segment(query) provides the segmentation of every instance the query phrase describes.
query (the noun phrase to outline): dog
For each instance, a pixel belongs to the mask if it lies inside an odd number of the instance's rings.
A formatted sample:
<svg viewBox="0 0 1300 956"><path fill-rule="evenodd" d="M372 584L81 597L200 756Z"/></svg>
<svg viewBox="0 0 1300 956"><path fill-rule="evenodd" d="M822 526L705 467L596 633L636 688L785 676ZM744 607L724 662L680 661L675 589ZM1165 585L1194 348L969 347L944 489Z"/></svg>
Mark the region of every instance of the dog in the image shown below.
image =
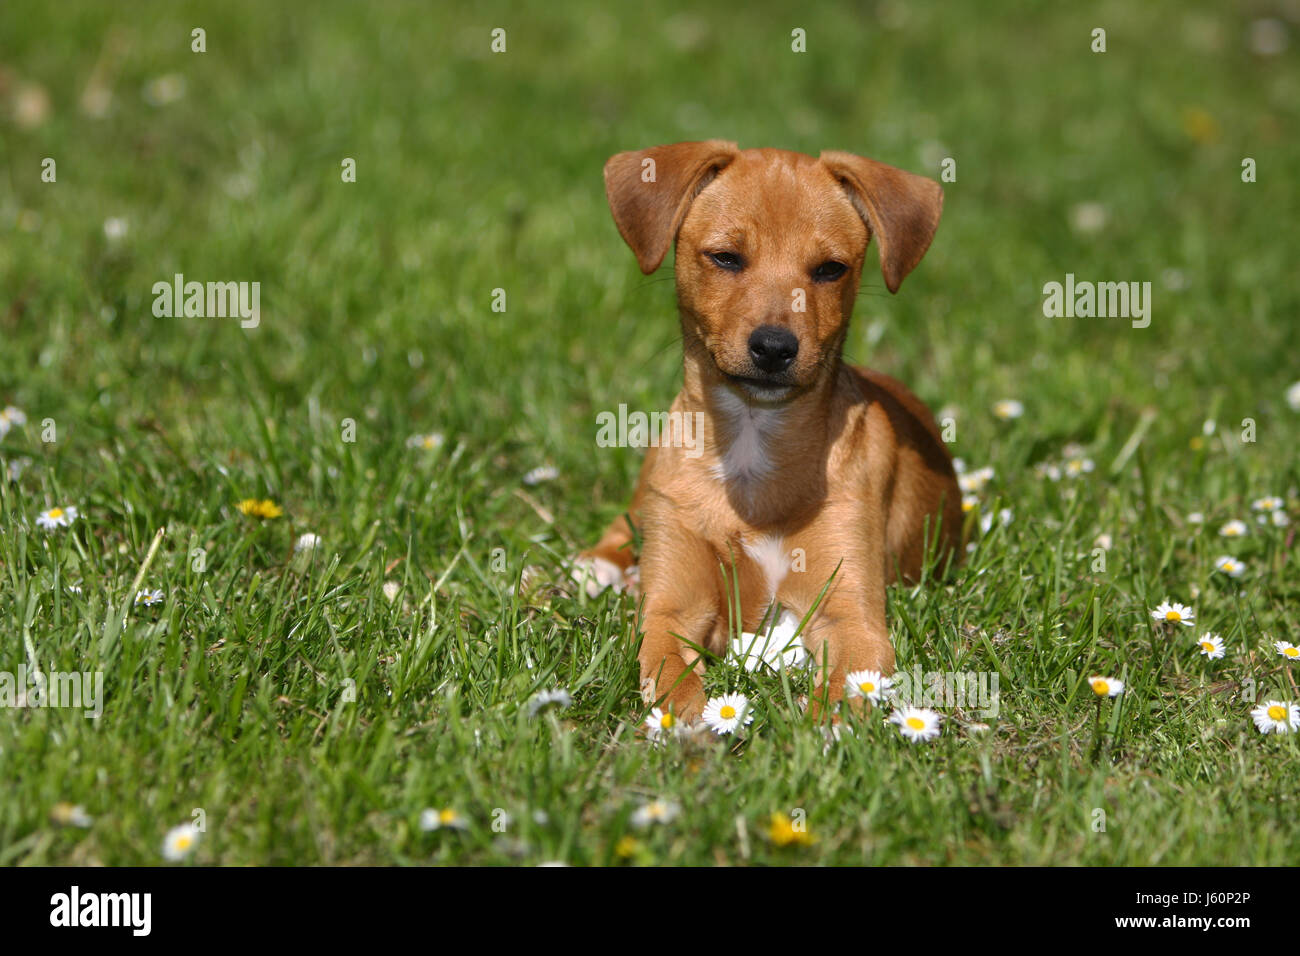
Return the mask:
<svg viewBox="0 0 1300 956"><path fill-rule="evenodd" d="M896 661L886 621L886 584L919 580L929 552L942 570L960 553L962 507L952 461L928 408L903 385L887 375L843 363L841 356L870 241L876 244L885 285L894 294L928 249L940 219L943 195L938 182L856 155L831 150L814 157L778 149L741 149L729 141L683 142L615 155L603 167L607 196L615 223L645 275L658 269L674 242L676 287L682 334L684 382L671 410L700 423L699 445L690 456L670 443L648 449L630 507L580 559L595 584L642 592L640 670L642 698L690 722L704 709L703 652L720 657L733 631L755 631L774 601L801 616L816 607L802 633L804 645L818 665L810 710L833 713L849 673L864 669L891 675Z"/></svg>

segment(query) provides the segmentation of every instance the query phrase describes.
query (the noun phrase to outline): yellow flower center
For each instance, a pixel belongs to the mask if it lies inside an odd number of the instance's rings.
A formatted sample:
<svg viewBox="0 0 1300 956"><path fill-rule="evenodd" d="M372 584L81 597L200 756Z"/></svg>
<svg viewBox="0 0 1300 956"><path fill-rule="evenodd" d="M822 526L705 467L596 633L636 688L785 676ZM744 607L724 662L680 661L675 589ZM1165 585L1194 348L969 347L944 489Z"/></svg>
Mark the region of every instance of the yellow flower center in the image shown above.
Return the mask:
<svg viewBox="0 0 1300 956"><path fill-rule="evenodd" d="M180 851L185 851L189 849L192 844L192 838L188 835L181 835L176 838L175 843L175 848Z"/></svg>
<svg viewBox="0 0 1300 956"><path fill-rule="evenodd" d="M720 717L724 719L731 719L736 716L736 712L735 708L729 705L725 705L719 710Z"/></svg>
<svg viewBox="0 0 1300 956"><path fill-rule="evenodd" d="M52 519L60 519L64 514L64 509L55 507L48 512L48 517Z"/></svg>
<svg viewBox="0 0 1300 956"><path fill-rule="evenodd" d="M445 809L439 812L439 821L443 824L451 824L457 819L457 815L454 809Z"/></svg>
<svg viewBox="0 0 1300 956"><path fill-rule="evenodd" d="M906 722L907 726L914 730L918 731L923 730L925 726L925 722L919 718L914 716L906 718Z"/></svg>
<svg viewBox="0 0 1300 956"><path fill-rule="evenodd" d="M423 448L430 449L434 447L435 442L432 436L426 436L423 440Z"/></svg>
<svg viewBox="0 0 1300 956"><path fill-rule="evenodd" d="M1212 643L1207 641L1202 641L1201 646L1205 651L1210 652L1214 650L1216 646Z"/></svg>
<svg viewBox="0 0 1300 956"><path fill-rule="evenodd" d="M1103 680L1094 680L1091 687L1098 696L1105 695L1109 692L1109 686L1107 682Z"/></svg>
<svg viewBox="0 0 1300 956"><path fill-rule="evenodd" d="M1181 616L1178 611L1172 609L1167 612L1165 616L1166 620L1173 621L1177 621L1181 619Z"/></svg>
<svg viewBox="0 0 1300 956"><path fill-rule="evenodd" d="M672 727L675 721L674 716L670 713L664 713L660 720L661 727L666 729Z"/></svg>
<svg viewBox="0 0 1300 956"><path fill-rule="evenodd" d="M869 694L875 692L875 686L873 683L864 681L859 686L860 691L865 694Z"/></svg>
<svg viewBox="0 0 1300 956"><path fill-rule="evenodd" d="M1300 648L1291 645L1283 650L1283 655L1292 658L1300 657Z"/></svg>
<svg viewBox="0 0 1300 956"><path fill-rule="evenodd" d="M1280 705L1273 705L1268 708L1267 713L1270 718L1275 721L1283 721L1287 716L1287 712L1286 708Z"/></svg>

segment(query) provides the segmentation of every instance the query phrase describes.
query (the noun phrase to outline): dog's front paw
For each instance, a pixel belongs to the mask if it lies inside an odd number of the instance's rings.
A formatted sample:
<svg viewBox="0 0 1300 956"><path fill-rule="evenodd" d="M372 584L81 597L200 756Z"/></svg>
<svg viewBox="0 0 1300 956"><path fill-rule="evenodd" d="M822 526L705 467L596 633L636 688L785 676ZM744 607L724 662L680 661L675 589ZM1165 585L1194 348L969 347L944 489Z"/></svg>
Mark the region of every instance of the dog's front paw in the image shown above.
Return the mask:
<svg viewBox="0 0 1300 956"><path fill-rule="evenodd" d="M584 589L588 596L594 598L608 588L612 588L617 592L625 592L633 596L638 595L640 582L638 565L631 565L625 569L615 562L601 556L592 554L584 554L573 559L570 568L570 576L574 582Z"/></svg>
<svg viewBox="0 0 1300 956"><path fill-rule="evenodd" d="M643 700L673 714L682 725L688 725L700 718L707 703L707 698L701 678L693 671L684 671L671 680L666 678L658 682L649 677L642 681L641 691Z"/></svg>

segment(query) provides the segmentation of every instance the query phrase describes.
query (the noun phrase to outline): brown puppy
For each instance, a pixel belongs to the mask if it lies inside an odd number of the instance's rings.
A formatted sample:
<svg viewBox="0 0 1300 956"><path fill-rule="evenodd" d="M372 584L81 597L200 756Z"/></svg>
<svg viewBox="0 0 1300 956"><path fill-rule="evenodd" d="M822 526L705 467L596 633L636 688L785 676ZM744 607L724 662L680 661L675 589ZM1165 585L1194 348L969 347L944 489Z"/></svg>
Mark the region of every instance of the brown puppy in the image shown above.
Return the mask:
<svg viewBox="0 0 1300 956"><path fill-rule="evenodd" d="M885 618L887 582L919 577L928 540L946 556L958 549L962 511L952 462L927 408L900 383L880 373L841 364L841 353L870 239L876 240L886 287L893 293L926 252L941 216L942 191L938 183L847 152L823 152L819 158L775 149L740 150L730 142L708 141L619 153L604 166L607 194L616 224L646 274L656 271L676 238L676 281L684 348L684 384L671 409L701 423L692 454L681 447L649 448L629 512L643 540L638 574L644 598L640 663L643 695L691 721L705 705L700 654L690 644L721 655L728 641L732 590L738 583L743 630L753 631L773 601L802 616L832 582L802 638L819 665L816 699L839 700L847 673L861 668L893 673L895 659ZM619 517L584 559L600 584L631 585L637 559L628 522Z"/></svg>

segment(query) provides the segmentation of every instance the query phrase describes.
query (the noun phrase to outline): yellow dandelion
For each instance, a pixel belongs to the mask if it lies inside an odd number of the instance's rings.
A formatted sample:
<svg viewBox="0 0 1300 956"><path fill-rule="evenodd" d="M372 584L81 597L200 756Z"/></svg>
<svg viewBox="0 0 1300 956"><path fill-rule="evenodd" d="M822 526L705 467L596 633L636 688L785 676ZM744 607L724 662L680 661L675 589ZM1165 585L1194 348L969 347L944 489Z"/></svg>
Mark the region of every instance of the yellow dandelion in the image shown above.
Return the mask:
<svg viewBox="0 0 1300 956"><path fill-rule="evenodd" d="M774 845L782 847L794 845L810 846L813 841L812 835L803 819L795 821L785 814L778 812L772 812L768 832L769 838Z"/></svg>
<svg viewBox="0 0 1300 956"><path fill-rule="evenodd" d="M238 509L247 516L262 519L273 519L281 516L285 513L275 502L269 499L258 500L254 499L245 499L237 503Z"/></svg>

